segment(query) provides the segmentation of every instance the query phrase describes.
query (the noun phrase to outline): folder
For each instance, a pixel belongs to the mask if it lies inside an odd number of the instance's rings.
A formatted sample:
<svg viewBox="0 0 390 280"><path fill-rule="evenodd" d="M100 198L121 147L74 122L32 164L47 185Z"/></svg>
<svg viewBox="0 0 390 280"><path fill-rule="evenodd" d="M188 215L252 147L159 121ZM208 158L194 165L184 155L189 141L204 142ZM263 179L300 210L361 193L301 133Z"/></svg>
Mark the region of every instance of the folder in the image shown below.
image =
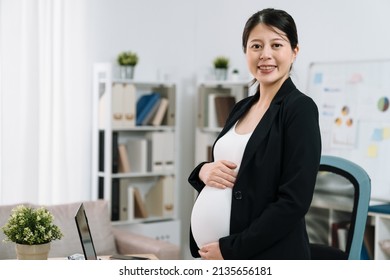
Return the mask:
<svg viewBox="0 0 390 280"><path fill-rule="evenodd" d="M123 85L119 83L114 83L112 87L112 114L111 118L112 122L112 127L113 129L120 128L122 127L122 123L124 118L124 114L122 106L123 106Z"/></svg>
<svg viewBox="0 0 390 280"><path fill-rule="evenodd" d="M130 168L130 172L141 173L147 172L148 170L148 140L144 138L138 138L134 137L128 139L126 145Z"/></svg>
<svg viewBox="0 0 390 280"><path fill-rule="evenodd" d="M174 95L175 94L169 94L168 97L169 105L168 103L167 113L164 119L166 121L162 121L168 126L173 126L175 125L176 113L176 99Z"/></svg>
<svg viewBox="0 0 390 280"><path fill-rule="evenodd" d="M149 215L167 218L173 216L174 212L174 176L165 176L167 177L162 177L157 181L156 185L151 188L145 197L145 202L146 208L149 214Z"/></svg>
<svg viewBox="0 0 390 280"><path fill-rule="evenodd" d="M135 123L136 117L136 89L134 85L132 84L124 84L123 87L123 93L122 108L123 116L122 127L125 128L130 128L135 126L136 122Z"/></svg>
<svg viewBox="0 0 390 280"><path fill-rule="evenodd" d="M134 219L134 202L133 187L130 185L128 180L121 180L120 187L120 220L123 221L130 221Z"/></svg>
<svg viewBox="0 0 390 280"><path fill-rule="evenodd" d="M166 145L165 141L164 132L152 132L147 134L149 150L149 156L148 160L149 164L149 168L148 169L153 172L157 172L165 170L164 169L164 162Z"/></svg>
<svg viewBox="0 0 390 280"><path fill-rule="evenodd" d="M163 170L168 171L173 171L175 167L175 133L173 132L165 132L163 133L164 143L164 147L162 148L163 156Z"/></svg>

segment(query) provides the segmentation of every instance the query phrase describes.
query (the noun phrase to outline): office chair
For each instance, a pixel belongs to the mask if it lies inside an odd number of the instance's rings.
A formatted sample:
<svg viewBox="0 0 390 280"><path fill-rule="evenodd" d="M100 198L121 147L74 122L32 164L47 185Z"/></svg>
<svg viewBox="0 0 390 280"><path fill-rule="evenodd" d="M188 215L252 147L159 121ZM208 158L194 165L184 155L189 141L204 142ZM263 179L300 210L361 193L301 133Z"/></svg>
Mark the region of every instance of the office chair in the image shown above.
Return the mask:
<svg viewBox="0 0 390 280"><path fill-rule="evenodd" d="M319 172L330 172L346 178L353 186L353 205L346 242L345 251L330 245L310 243L311 254L313 260L340 260L342 259L357 260L361 258L361 254L365 229L370 198L371 190L371 181L368 175L364 169L358 165L350 161L340 157L325 155L321 156Z"/></svg>

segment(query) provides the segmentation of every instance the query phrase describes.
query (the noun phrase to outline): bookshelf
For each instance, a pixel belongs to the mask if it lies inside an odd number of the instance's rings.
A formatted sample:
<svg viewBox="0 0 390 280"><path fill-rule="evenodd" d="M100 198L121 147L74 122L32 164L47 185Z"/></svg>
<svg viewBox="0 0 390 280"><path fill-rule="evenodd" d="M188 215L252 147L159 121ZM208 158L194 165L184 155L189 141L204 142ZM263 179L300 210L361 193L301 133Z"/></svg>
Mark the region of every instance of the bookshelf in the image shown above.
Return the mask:
<svg viewBox="0 0 390 280"><path fill-rule="evenodd" d="M236 103L249 95L249 81L209 81L199 83L197 87L197 122L196 131L195 164L208 160L210 157L209 153L212 145L219 132L221 131L223 122L230 110L231 106L229 99L234 98ZM216 100L221 97L226 100L225 105L219 106Z"/></svg>
<svg viewBox="0 0 390 280"><path fill-rule="evenodd" d="M104 199L109 201L111 218L113 226L159 239L163 236L165 240L180 246L180 223L178 219L178 202L176 175L177 166L176 155L176 143L177 128L175 119L176 105L176 87L174 83L168 83L118 79L113 76L113 66L109 63L95 63L93 77L93 108L92 165L92 199Z"/></svg>

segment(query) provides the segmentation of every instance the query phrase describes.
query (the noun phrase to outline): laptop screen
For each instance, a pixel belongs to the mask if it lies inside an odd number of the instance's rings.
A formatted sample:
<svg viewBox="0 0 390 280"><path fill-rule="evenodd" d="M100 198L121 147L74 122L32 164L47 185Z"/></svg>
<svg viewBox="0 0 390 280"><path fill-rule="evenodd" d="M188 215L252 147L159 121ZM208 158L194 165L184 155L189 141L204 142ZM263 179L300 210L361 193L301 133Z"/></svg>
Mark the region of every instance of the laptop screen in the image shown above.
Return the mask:
<svg viewBox="0 0 390 280"><path fill-rule="evenodd" d="M85 259L88 260L97 260L97 257L89 225L85 210L83 204L81 204L76 214L75 219L80 239Z"/></svg>

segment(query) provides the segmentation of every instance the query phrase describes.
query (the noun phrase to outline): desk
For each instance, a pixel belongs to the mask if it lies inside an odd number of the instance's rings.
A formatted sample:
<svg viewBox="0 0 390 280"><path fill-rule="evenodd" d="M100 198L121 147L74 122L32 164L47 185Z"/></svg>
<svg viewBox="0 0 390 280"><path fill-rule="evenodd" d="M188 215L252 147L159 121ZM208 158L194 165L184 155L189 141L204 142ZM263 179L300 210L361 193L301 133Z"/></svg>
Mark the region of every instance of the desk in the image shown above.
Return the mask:
<svg viewBox="0 0 390 280"><path fill-rule="evenodd" d="M144 257L149 258L151 260L158 260L158 258L153 254L130 254L127 256ZM101 260L110 260L110 256L112 255L105 255L103 256L99 256L97 257ZM47 260L68 260L67 257L56 257L54 258L50 258Z"/></svg>

